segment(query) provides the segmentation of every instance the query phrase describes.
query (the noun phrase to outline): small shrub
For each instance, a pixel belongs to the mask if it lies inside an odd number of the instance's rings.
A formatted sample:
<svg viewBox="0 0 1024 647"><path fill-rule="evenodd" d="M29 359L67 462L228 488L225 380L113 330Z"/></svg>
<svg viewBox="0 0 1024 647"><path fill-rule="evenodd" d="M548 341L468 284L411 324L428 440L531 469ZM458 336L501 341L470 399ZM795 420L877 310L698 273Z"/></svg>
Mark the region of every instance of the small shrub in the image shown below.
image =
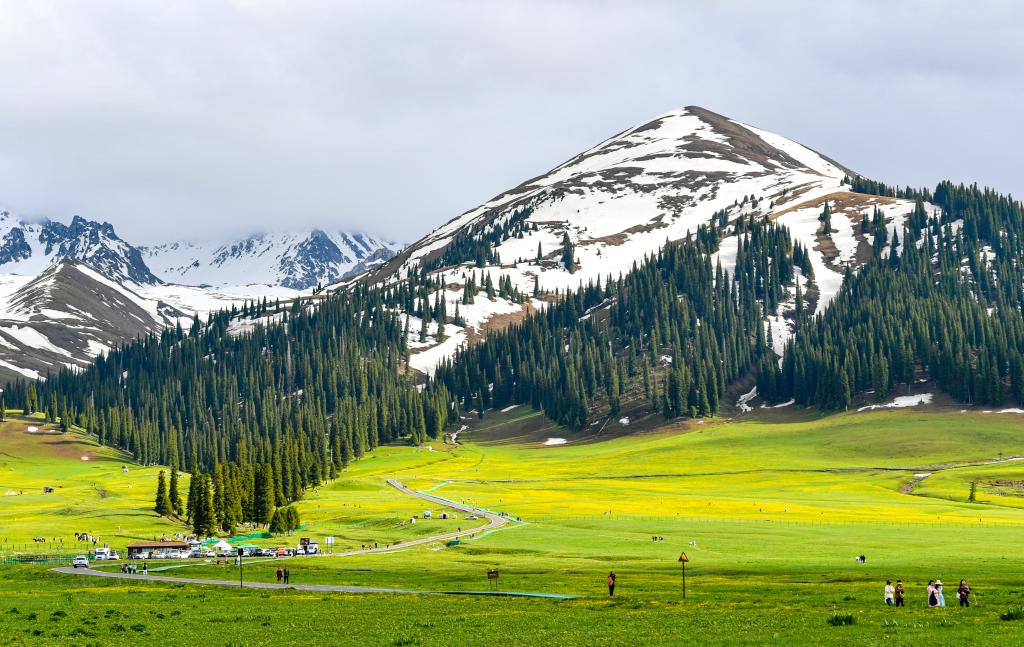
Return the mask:
<svg viewBox="0 0 1024 647"><path fill-rule="evenodd" d="M114 623L116 624L111 625L110 630L113 632L123 632L126 630L125 626L119 623Z"/></svg>
<svg viewBox="0 0 1024 647"><path fill-rule="evenodd" d="M36 620L38 616L36 612L31 612L25 616L26 620L28 620L32 621Z"/></svg>
<svg viewBox="0 0 1024 647"><path fill-rule="evenodd" d="M1024 620L1024 607L1018 606L1009 609L1000 615L1000 618L1005 621Z"/></svg>
<svg viewBox="0 0 1024 647"><path fill-rule="evenodd" d="M835 614L827 619L827 624L831 626L838 626L853 625L855 622L855 617L851 614Z"/></svg>
<svg viewBox="0 0 1024 647"><path fill-rule="evenodd" d="M131 629L137 632L144 632L146 628L144 624L138 623L130 626Z"/></svg>

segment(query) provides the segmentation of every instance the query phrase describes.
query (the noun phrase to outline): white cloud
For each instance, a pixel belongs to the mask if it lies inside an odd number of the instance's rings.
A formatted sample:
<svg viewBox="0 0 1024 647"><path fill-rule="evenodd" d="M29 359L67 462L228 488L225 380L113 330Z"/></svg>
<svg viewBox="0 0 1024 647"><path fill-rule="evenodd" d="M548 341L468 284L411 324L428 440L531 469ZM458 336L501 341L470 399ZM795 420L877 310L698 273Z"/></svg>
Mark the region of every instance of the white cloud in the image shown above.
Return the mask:
<svg viewBox="0 0 1024 647"><path fill-rule="evenodd" d="M891 182L931 185L941 178L985 182L1005 191L1024 193L1013 164L1023 142L1018 108L1024 98L1024 46L1013 31L1024 16L1012 3L887 3L451 2L75 2L0 0L0 205L25 214L66 218L75 213L113 222L124 237L137 242L295 224L363 228L406 241L528 177L538 174L617 131L679 105L696 104L795 138L871 176Z"/></svg>

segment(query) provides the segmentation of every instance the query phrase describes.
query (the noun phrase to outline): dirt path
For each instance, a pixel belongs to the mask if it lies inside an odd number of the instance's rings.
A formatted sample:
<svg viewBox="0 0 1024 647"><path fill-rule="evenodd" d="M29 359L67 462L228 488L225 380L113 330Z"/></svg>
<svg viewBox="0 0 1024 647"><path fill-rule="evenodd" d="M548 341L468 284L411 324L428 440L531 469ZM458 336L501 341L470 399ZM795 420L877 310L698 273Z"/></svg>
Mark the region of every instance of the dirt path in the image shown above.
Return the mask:
<svg viewBox="0 0 1024 647"><path fill-rule="evenodd" d="M157 575L128 574L70 567L60 567L52 569L54 572L71 575L88 576L158 582L179 583L260 589L291 589L307 591L354 593L436 594L455 595L488 595L561 599L572 599L578 596L550 593L496 591L441 591L385 588L356 586L303 584L282 584L259 582L245 582L241 584L237 581L163 576Z"/></svg>

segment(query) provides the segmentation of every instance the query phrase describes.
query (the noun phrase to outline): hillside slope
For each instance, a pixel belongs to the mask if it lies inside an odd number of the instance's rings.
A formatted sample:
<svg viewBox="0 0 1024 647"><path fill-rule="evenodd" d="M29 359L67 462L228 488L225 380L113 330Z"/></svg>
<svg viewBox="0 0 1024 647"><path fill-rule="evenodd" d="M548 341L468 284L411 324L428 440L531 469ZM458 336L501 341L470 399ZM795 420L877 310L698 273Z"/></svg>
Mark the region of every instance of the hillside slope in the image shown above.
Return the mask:
<svg viewBox="0 0 1024 647"><path fill-rule="evenodd" d="M48 268L36 277L22 281L6 281L3 287L14 290L0 296L4 314L0 319L0 376L9 379L13 377L40 378L66 367L84 367L91 363L98 355L140 336L176 322L187 314L159 300L148 298L106 277L86 264L64 261Z"/></svg>

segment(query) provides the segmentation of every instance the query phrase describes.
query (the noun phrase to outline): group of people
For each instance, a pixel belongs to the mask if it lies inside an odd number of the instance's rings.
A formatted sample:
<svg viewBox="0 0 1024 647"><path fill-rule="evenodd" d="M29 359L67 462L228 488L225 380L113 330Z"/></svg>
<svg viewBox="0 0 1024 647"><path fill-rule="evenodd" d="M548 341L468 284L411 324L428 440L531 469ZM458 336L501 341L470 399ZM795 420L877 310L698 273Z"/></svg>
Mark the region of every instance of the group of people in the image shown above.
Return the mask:
<svg viewBox="0 0 1024 647"><path fill-rule="evenodd" d="M138 568L137 564L133 563L122 563L120 566L121 573L130 574L138 574ZM144 575L148 575L148 565L144 560L142 574Z"/></svg>
<svg viewBox="0 0 1024 647"><path fill-rule="evenodd" d="M283 584L289 584L290 576L290 570L286 567L278 567L276 571L276 575L277 583L281 584L283 579Z"/></svg>
<svg viewBox="0 0 1024 647"><path fill-rule="evenodd" d="M905 590L902 580L898 579L894 586L891 580L887 580L884 590L884 601L887 606L905 607ZM927 587L927 607L945 607L946 603L943 590L943 584L941 580L930 580ZM961 607L970 607L970 589L966 580L962 579L957 590L957 598Z"/></svg>

